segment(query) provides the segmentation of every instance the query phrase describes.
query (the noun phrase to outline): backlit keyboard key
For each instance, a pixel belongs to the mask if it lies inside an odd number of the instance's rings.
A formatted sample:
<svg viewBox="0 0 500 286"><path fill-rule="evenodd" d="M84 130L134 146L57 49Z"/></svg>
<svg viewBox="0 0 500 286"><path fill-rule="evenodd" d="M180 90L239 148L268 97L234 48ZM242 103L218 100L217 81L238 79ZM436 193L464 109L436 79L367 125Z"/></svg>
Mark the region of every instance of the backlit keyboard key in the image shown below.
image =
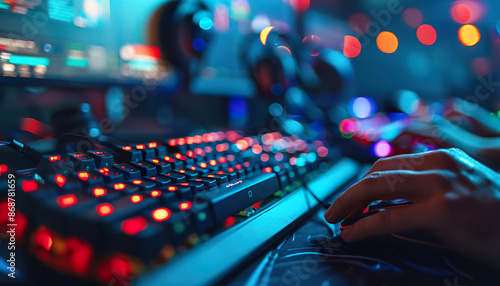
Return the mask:
<svg viewBox="0 0 500 286"><path fill-rule="evenodd" d="M139 170L127 164L119 164L112 167L113 169L114 170L122 174L126 180L130 180L139 179L141 178L141 174Z"/></svg>
<svg viewBox="0 0 500 286"><path fill-rule="evenodd" d="M160 177L162 176L166 178L171 180L173 182L171 183L176 183L185 182L186 180L186 176L183 174L178 173L174 172L169 172L162 175L158 175L158 177Z"/></svg>
<svg viewBox="0 0 500 286"><path fill-rule="evenodd" d="M94 159L88 155L81 153L70 153L69 152L68 157L73 163L74 169L77 171L87 171L95 169L96 167Z"/></svg>
<svg viewBox="0 0 500 286"><path fill-rule="evenodd" d="M114 161L112 155L106 152L98 150L95 150L91 151L87 151L87 154L92 157L93 157L97 168L103 168L108 167L108 168L114 165Z"/></svg>
<svg viewBox="0 0 500 286"><path fill-rule="evenodd" d="M205 190L205 184L202 182L188 181L190 182L179 183L181 184L177 184L174 186L189 187L193 193L194 194Z"/></svg>
<svg viewBox="0 0 500 286"><path fill-rule="evenodd" d="M124 181L124 177L122 173L118 172L112 168L105 167L97 170L98 175L99 175L103 178L105 183L108 184L112 184Z"/></svg>
<svg viewBox="0 0 500 286"><path fill-rule="evenodd" d="M152 176L156 175L156 166L153 165L147 162L131 162L130 165L139 170L140 170L142 176Z"/></svg>
<svg viewBox="0 0 500 286"><path fill-rule="evenodd" d="M143 180L154 182L156 184L157 188L162 188L170 184L171 184L171 180L166 177L158 175L158 176L143 177Z"/></svg>
<svg viewBox="0 0 500 286"><path fill-rule="evenodd" d="M198 177L198 173L195 171L194 171L187 169L177 169L169 173L175 173L186 176L187 179L194 179Z"/></svg>
<svg viewBox="0 0 500 286"><path fill-rule="evenodd" d="M147 190L152 189L156 187L156 183L152 181L148 180L140 179L135 179L128 182L138 187L142 190Z"/></svg>
<svg viewBox="0 0 500 286"><path fill-rule="evenodd" d="M196 178L198 179L190 180L187 182L192 182L203 183L205 187L206 190L217 186L217 181L215 179L205 178Z"/></svg>
<svg viewBox="0 0 500 286"><path fill-rule="evenodd" d="M205 176L201 176L201 178L215 179L216 180L218 185L221 185L228 182L228 179L226 175L222 175L214 174L213 173Z"/></svg>
<svg viewBox="0 0 500 286"><path fill-rule="evenodd" d="M170 171L171 169L171 164L161 159L154 158L145 160L154 166L155 166L158 174L162 174Z"/></svg>

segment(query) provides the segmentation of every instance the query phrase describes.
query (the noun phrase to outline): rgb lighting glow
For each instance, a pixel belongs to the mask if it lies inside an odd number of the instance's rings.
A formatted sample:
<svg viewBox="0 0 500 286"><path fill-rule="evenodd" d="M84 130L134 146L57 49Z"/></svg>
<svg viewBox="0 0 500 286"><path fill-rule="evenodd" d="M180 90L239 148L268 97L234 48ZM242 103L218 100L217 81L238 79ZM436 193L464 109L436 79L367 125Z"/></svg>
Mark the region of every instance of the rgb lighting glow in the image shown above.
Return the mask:
<svg viewBox="0 0 500 286"><path fill-rule="evenodd" d="M158 208L152 212L152 216L155 221L159 222L167 220L169 217L170 219L171 214L170 210L166 208Z"/></svg>
<svg viewBox="0 0 500 286"><path fill-rule="evenodd" d="M479 41L481 37L481 35L477 27L473 25L469 24L465 25L464 25L459 29L458 34L459 39L462 44L466 46L472 46L476 45Z"/></svg>
<svg viewBox="0 0 500 286"><path fill-rule="evenodd" d="M417 36L420 42L425 45L432 45L436 42L437 36L436 31L432 26L425 24L420 26L417 30Z"/></svg>
<svg viewBox="0 0 500 286"><path fill-rule="evenodd" d="M378 157L386 157L391 153L392 149L392 147L390 143L384 140L382 140L374 144L373 149L374 155Z"/></svg>
<svg viewBox="0 0 500 286"><path fill-rule="evenodd" d="M358 56L360 54L361 50L361 44L359 40L355 37L348 35L344 37L344 46L343 53L346 57L350 58L354 58Z"/></svg>
<svg viewBox="0 0 500 286"><path fill-rule="evenodd" d="M269 26L265 28L260 32L260 40L263 45L266 45L267 39L268 36L271 31L274 27L273 26Z"/></svg>
<svg viewBox="0 0 500 286"><path fill-rule="evenodd" d="M383 31L378 35L376 40L378 48L384 53L390 54L396 52L397 49L399 44L398 39L395 34L392 33L387 31Z"/></svg>

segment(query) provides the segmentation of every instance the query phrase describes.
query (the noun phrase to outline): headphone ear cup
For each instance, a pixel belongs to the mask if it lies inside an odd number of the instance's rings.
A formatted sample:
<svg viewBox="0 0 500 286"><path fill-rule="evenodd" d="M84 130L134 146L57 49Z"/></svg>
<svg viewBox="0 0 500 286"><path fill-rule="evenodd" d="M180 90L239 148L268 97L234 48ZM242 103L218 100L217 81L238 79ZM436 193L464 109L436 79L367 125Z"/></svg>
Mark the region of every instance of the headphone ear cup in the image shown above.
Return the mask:
<svg viewBox="0 0 500 286"><path fill-rule="evenodd" d="M274 97L282 95L288 87L295 84L297 71L296 60L293 53L294 49L290 43L286 35L275 32L272 32L268 35L266 45L262 43L259 34L254 34L244 43L245 45L242 50L243 60L247 65L249 74L255 83L259 95L267 97Z"/></svg>
<svg viewBox="0 0 500 286"><path fill-rule="evenodd" d="M178 68L187 69L191 60L202 57L204 49L210 40L212 32L202 29L196 19L197 15L211 15L207 6L198 1L183 1L177 0L167 2L162 8L158 23L157 32L158 44L164 59L169 63Z"/></svg>
<svg viewBox="0 0 500 286"><path fill-rule="evenodd" d="M309 57L309 59L302 63L303 68L301 70L299 77L301 84L305 89L309 93L315 97L329 97L341 95L351 87L354 77L354 72L350 61L338 51L329 49L324 49L315 57Z"/></svg>

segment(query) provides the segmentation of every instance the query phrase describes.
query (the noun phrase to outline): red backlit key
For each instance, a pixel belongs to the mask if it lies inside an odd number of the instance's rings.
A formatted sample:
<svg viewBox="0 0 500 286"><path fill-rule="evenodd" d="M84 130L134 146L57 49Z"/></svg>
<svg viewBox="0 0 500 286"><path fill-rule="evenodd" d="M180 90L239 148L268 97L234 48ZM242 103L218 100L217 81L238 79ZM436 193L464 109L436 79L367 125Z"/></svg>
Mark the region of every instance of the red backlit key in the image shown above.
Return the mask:
<svg viewBox="0 0 500 286"><path fill-rule="evenodd" d="M154 224L162 226L164 230L164 236L173 246L178 246L185 241L188 235L192 233L192 228L189 222L187 214L179 212L174 212L166 207L150 208L141 214L148 219L148 222Z"/></svg>
<svg viewBox="0 0 500 286"><path fill-rule="evenodd" d="M87 154L92 157L93 157L97 168L103 168L108 167L108 168L114 165L114 161L112 155L106 152L99 150L94 150L90 151L87 151Z"/></svg>
<svg viewBox="0 0 500 286"><path fill-rule="evenodd" d="M232 181L236 179L237 179L237 176L236 172L223 171L221 170L213 173L216 173L214 174L221 175L226 175L228 177L228 181Z"/></svg>
<svg viewBox="0 0 500 286"><path fill-rule="evenodd" d="M130 165L140 170L142 176L152 176L156 175L156 166L153 165L147 162L142 161L140 162L131 162Z"/></svg>
<svg viewBox="0 0 500 286"><path fill-rule="evenodd" d="M97 170L98 175L101 176L106 184L113 184L117 183L122 182L124 181L124 177L122 173L118 172L112 168L105 167Z"/></svg>
<svg viewBox="0 0 500 286"><path fill-rule="evenodd" d="M183 174L173 172L169 172L162 175L158 175L158 177L161 176L163 176L169 179L174 183L186 182L186 176Z"/></svg>
<svg viewBox="0 0 500 286"><path fill-rule="evenodd" d="M246 174L245 175L245 170L241 169L243 168L237 169L236 166L237 165L229 167L226 170L229 172L234 172L236 173L238 178L241 178L245 176Z"/></svg>
<svg viewBox="0 0 500 286"><path fill-rule="evenodd" d="M186 169L197 172L199 176L205 175L211 172L212 171L206 168L204 168L193 166L189 166L187 167L186 168Z"/></svg>
<svg viewBox="0 0 500 286"><path fill-rule="evenodd" d="M150 143L146 143L144 144L139 144L133 145L136 149L141 151L143 155L144 159L148 159L156 157L156 153L154 148L151 148L147 146L151 144ZM155 145L151 145L152 147ZM150 142L153 143L155 142Z"/></svg>
<svg viewBox="0 0 500 286"><path fill-rule="evenodd" d="M114 170L122 174L126 180L130 180L139 179L141 178L141 174L139 170L127 164L119 164L112 167L113 169Z"/></svg>
<svg viewBox="0 0 500 286"><path fill-rule="evenodd" d="M116 146L111 144L111 143L104 144L114 151L114 158L116 163L122 163L134 161L142 161L143 159L141 150L138 150L134 148L130 145L122 146Z"/></svg>
<svg viewBox="0 0 500 286"><path fill-rule="evenodd" d="M81 171L72 175L76 177L84 187L93 186L98 184L102 185L104 182L103 178L100 176L98 172L92 171Z"/></svg>
<svg viewBox="0 0 500 286"><path fill-rule="evenodd" d="M70 153L69 152L68 157L73 163L74 169L77 171L87 171L95 169L96 167L94 159L88 155L83 153Z"/></svg>
<svg viewBox="0 0 500 286"><path fill-rule="evenodd" d="M200 192L205 190L205 184L202 182L188 181L190 182L179 183L181 184L176 184L175 186L185 187L189 187L191 190L193 194Z"/></svg>
<svg viewBox="0 0 500 286"><path fill-rule="evenodd" d="M154 159L147 159L146 161L155 166L158 174L162 174L170 171L171 169L171 164L168 162L164 160L156 158L152 158Z"/></svg>
<svg viewBox="0 0 500 286"><path fill-rule="evenodd" d="M110 243L110 249L128 254L147 262L152 261L157 257L161 250L169 241L165 236L164 228L160 225L149 222L144 216L138 215L113 223L110 228L106 230L108 237L120 243Z"/></svg>
<svg viewBox="0 0 500 286"><path fill-rule="evenodd" d="M157 188L162 188L170 184L171 182L171 180L166 177L162 176L152 176L148 177L143 177L143 180L154 182L156 184Z"/></svg>
<svg viewBox="0 0 500 286"><path fill-rule="evenodd" d="M46 176L48 184L55 185L56 187L57 192L61 194L68 193L72 193L80 191L82 187L81 181L71 176L69 177L59 174L58 174L54 176Z"/></svg>
<svg viewBox="0 0 500 286"><path fill-rule="evenodd" d="M226 175L220 175L212 173L205 176L201 176L200 178L216 179L218 185L221 185L228 182L228 179Z"/></svg>
<svg viewBox="0 0 500 286"><path fill-rule="evenodd" d="M79 214L75 219L78 223L80 230L75 234L78 236L91 242L93 241L97 242L104 247L113 247L111 246L117 242L113 237L106 237L107 231L114 223L131 217L157 204L159 198L155 198L143 196L143 199L139 202L135 203L131 200L131 196L122 196L116 200L115 200L104 203L104 209L102 209L103 203L99 202L96 206L87 210L83 213ZM110 209L106 208L107 205Z"/></svg>
<svg viewBox="0 0 500 286"><path fill-rule="evenodd" d="M193 196L193 194L190 187L188 186L183 186L179 184L176 185L168 186L166 189L167 192L171 192L175 193L177 198L179 199L184 198L188 198Z"/></svg>
<svg viewBox="0 0 500 286"><path fill-rule="evenodd" d="M136 192L139 190L139 187L133 184L127 183L116 183L112 185L112 188L117 192L123 194L135 193Z"/></svg>
<svg viewBox="0 0 500 286"><path fill-rule="evenodd" d="M139 179L134 179L136 180L131 180L130 179L129 184L132 184L138 187L142 190L149 190L155 188L156 186L155 182L149 180Z"/></svg>
<svg viewBox="0 0 500 286"><path fill-rule="evenodd" d="M170 163L171 165L171 169L176 169L183 168L184 164L183 161L175 159L173 156L168 155L163 157L163 160Z"/></svg>
<svg viewBox="0 0 500 286"><path fill-rule="evenodd" d="M194 171L187 169L177 169L169 173L177 173L177 174L186 176L187 179L194 179L198 177L198 173L195 171Z"/></svg>
<svg viewBox="0 0 500 286"><path fill-rule="evenodd" d="M203 178L198 178L196 179L187 181L190 182L203 183L204 185L206 190L210 189L217 186L217 182L215 179Z"/></svg>
<svg viewBox="0 0 500 286"><path fill-rule="evenodd" d="M170 202L166 204L169 209L175 212L185 213L187 217L195 232L201 234L214 227L215 222L208 203L200 200L196 201L186 200L179 200L174 202Z"/></svg>

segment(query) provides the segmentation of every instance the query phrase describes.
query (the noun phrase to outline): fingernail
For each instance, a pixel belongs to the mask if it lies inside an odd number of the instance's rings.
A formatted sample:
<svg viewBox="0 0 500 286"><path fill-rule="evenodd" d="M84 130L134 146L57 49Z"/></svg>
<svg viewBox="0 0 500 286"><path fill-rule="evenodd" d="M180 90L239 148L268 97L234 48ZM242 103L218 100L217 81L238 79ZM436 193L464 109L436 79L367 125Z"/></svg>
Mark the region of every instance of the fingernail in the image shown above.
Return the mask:
<svg viewBox="0 0 500 286"><path fill-rule="evenodd" d="M332 206L330 206L325 213L324 216L327 221L330 222L330 217L331 217L333 213L333 209Z"/></svg>
<svg viewBox="0 0 500 286"><path fill-rule="evenodd" d="M344 241L348 241L349 238L353 230L353 226L351 226L346 228L341 231L341 236Z"/></svg>

